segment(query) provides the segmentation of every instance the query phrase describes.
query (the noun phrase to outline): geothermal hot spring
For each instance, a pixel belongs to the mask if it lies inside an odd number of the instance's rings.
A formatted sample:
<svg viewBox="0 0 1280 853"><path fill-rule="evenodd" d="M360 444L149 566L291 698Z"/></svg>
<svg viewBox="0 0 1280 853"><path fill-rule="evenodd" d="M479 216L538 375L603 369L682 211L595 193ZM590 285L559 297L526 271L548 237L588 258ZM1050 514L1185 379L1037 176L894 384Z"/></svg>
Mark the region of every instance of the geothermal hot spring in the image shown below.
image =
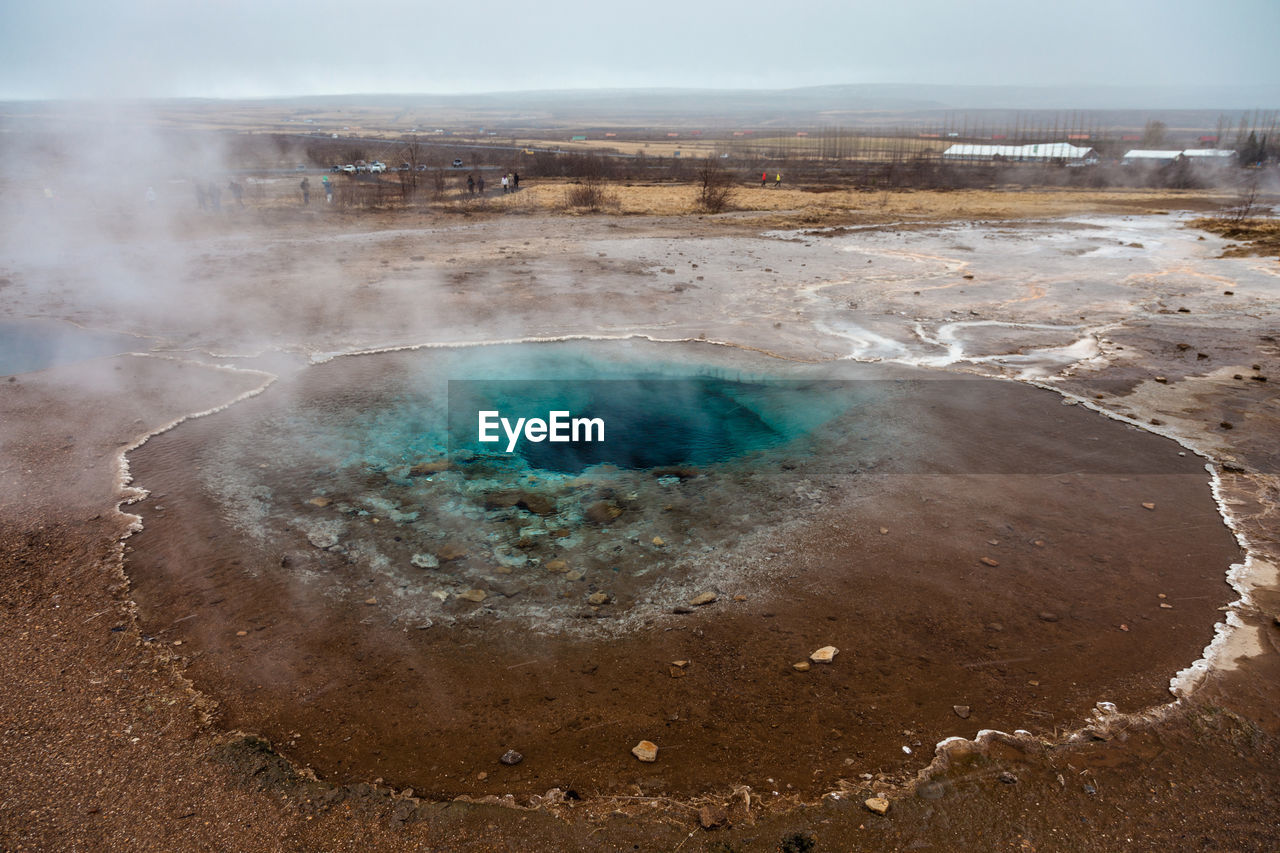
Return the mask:
<svg viewBox="0 0 1280 853"><path fill-rule="evenodd" d="M521 800L556 787L586 796L636 793L689 797L742 785L812 797L862 773L922 766L943 737L1024 728L1048 737L1078 725L1101 699L1131 711L1168 700L1169 678L1201 655L1229 593L1221 574L1239 553L1213 502L1202 463L1177 445L1028 385L854 362L799 364L722 346L631 340L420 349L341 357L309 367L218 413L187 421L129 454L145 528L129 540L127 564L145 635L183 655L195 685L217 700L223 726L263 733L285 754L335 782L378 779L434 797L511 793ZM557 410L604 421L604 441L558 442L479 442L477 412L537 418ZM642 765L629 751L642 738L659 745L658 761ZM794 667L824 645L840 649L832 664ZM508 749L525 757L512 767L498 761Z"/></svg>

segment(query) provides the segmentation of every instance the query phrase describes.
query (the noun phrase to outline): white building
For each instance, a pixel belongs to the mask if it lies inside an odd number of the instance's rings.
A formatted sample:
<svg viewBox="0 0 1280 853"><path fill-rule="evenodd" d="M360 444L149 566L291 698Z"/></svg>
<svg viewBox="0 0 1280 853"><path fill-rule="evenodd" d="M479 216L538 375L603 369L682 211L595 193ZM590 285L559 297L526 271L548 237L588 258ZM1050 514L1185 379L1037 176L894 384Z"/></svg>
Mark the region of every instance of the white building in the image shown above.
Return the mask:
<svg viewBox="0 0 1280 853"><path fill-rule="evenodd" d="M1121 161L1121 165L1162 165L1184 159L1197 163L1226 165L1234 162L1236 151L1229 149L1195 149L1173 150L1147 150L1135 149L1126 153Z"/></svg>
<svg viewBox="0 0 1280 853"><path fill-rule="evenodd" d="M1065 142L1015 145L959 144L950 146L942 154L943 159L949 161L988 162L1004 161L1013 162L1062 162L1069 166L1092 165L1098 163L1098 156L1092 148L1080 147Z"/></svg>
<svg viewBox="0 0 1280 853"><path fill-rule="evenodd" d="M1121 160L1121 165L1132 165L1141 164L1158 165L1166 163L1171 163L1179 159L1184 153L1180 150L1151 150L1135 149L1126 153Z"/></svg>

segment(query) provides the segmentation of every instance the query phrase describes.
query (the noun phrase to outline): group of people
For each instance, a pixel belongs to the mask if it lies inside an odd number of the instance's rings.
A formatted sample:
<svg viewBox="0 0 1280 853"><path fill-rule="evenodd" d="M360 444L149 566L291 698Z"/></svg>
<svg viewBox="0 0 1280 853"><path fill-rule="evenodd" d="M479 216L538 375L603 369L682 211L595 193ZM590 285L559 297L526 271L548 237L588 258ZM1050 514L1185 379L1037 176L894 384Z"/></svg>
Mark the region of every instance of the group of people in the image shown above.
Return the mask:
<svg viewBox="0 0 1280 853"><path fill-rule="evenodd" d="M196 181L194 183L198 208L203 210L221 211L222 189L214 180L203 183ZM227 189L237 207L243 208L243 186L231 178L227 184Z"/></svg>
<svg viewBox="0 0 1280 853"><path fill-rule="evenodd" d="M468 174L466 182L467 190L469 195L483 195L485 188L485 182L483 174L476 178L473 174ZM518 190L520 178L519 173L512 172L502 175L501 182L502 190L504 194Z"/></svg>
<svg viewBox="0 0 1280 853"><path fill-rule="evenodd" d="M326 203L332 203L334 191L333 184L327 175L321 178L322 187L325 194ZM310 183L309 178L303 177L299 185L302 194L304 206L308 206L310 198Z"/></svg>
<svg viewBox="0 0 1280 853"><path fill-rule="evenodd" d="M762 173L762 187L764 187L768 184L769 178L769 174L767 171ZM774 184L775 187L780 187L782 182L782 177L780 173L776 173Z"/></svg>

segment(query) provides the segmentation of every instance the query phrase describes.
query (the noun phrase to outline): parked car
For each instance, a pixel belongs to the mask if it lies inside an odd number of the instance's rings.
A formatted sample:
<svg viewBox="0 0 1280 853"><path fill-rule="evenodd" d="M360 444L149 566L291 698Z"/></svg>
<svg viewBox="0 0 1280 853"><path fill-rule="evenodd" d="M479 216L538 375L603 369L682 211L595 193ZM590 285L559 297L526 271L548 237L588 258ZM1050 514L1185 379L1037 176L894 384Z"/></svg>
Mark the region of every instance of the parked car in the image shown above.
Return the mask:
<svg viewBox="0 0 1280 853"><path fill-rule="evenodd" d="M416 167L418 172L424 172L428 170L428 166L425 164L420 164Z"/></svg>
<svg viewBox="0 0 1280 853"><path fill-rule="evenodd" d="M387 168L385 164L379 161L370 162L368 169L370 173L382 173L386 172Z"/></svg>
<svg viewBox="0 0 1280 853"><path fill-rule="evenodd" d="M464 164L462 158L455 158L452 162L452 166L455 168L461 168Z"/></svg>
<svg viewBox="0 0 1280 853"><path fill-rule="evenodd" d="M336 173L340 173L344 171L345 167L341 165L333 165L330 169L331 172Z"/></svg>
<svg viewBox="0 0 1280 853"><path fill-rule="evenodd" d="M405 163L400 164L396 171L403 172L407 172L412 171L412 167L410 163L405 162Z"/></svg>
<svg viewBox="0 0 1280 853"><path fill-rule="evenodd" d="M357 167L352 164L346 164L341 167L341 171L347 174L355 174L357 171Z"/></svg>

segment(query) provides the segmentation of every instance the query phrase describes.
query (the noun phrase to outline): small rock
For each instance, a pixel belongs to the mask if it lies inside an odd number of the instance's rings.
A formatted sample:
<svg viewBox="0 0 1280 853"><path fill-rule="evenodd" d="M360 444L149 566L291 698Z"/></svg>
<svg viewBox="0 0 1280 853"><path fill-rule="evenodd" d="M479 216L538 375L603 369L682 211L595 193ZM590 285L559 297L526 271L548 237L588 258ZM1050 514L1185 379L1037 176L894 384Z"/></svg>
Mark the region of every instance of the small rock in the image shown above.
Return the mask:
<svg viewBox="0 0 1280 853"><path fill-rule="evenodd" d="M808 672L811 668L811 664L807 661L801 661L793 664L792 666L794 670L801 672Z"/></svg>
<svg viewBox="0 0 1280 853"><path fill-rule="evenodd" d="M592 594L588 598L588 604L595 606L599 606L608 603L610 599L608 594L603 592L597 592Z"/></svg>
<svg viewBox="0 0 1280 853"><path fill-rule="evenodd" d="M702 827L708 830L716 828L725 824L728 820L728 811L722 806L718 806L706 805L701 808L699 814L699 821Z"/></svg>
<svg viewBox="0 0 1280 853"><path fill-rule="evenodd" d="M1167 384L1168 380L1165 376L1161 376L1154 377L1154 381L1161 384Z"/></svg>
<svg viewBox="0 0 1280 853"><path fill-rule="evenodd" d="M420 463L413 466L409 469L409 476L427 476L448 470L451 466L449 461L445 460L436 460L436 461Z"/></svg>
<svg viewBox="0 0 1280 853"><path fill-rule="evenodd" d="M1059 616L1053 612L1047 611L1043 611L1038 614L1038 618L1042 621L1051 623L1059 621Z"/></svg>
<svg viewBox="0 0 1280 853"><path fill-rule="evenodd" d="M1173 609L1173 605L1169 604L1165 602L1161 602L1158 606L1162 609Z"/></svg>
<svg viewBox="0 0 1280 853"><path fill-rule="evenodd" d="M642 762L655 762L658 751L658 747L650 741L643 740L631 749L632 754Z"/></svg>
<svg viewBox="0 0 1280 853"><path fill-rule="evenodd" d="M671 665L677 667L682 668L686 668L690 664L690 660L676 660L671 662Z"/></svg>
<svg viewBox="0 0 1280 853"><path fill-rule="evenodd" d="M738 602L744 602L748 600L746 595L742 594L735 594L733 597L733 601Z"/></svg>
<svg viewBox="0 0 1280 853"><path fill-rule="evenodd" d="M881 797L873 797L865 800L864 804L867 809L879 815L887 814L890 804L888 799Z"/></svg>
<svg viewBox="0 0 1280 853"><path fill-rule="evenodd" d="M586 574L581 570L573 570L566 573L565 578L570 581L576 581L581 580Z"/></svg>
<svg viewBox="0 0 1280 853"><path fill-rule="evenodd" d="M697 607L704 606L717 601L717 594L711 591L705 591L689 601L690 606Z"/></svg>
<svg viewBox="0 0 1280 853"><path fill-rule="evenodd" d="M515 766L523 761L524 756L513 749L509 749L498 759L502 764L510 766Z"/></svg>
<svg viewBox="0 0 1280 853"><path fill-rule="evenodd" d="M988 566L992 567L996 567L999 565L998 561L992 558L983 556L985 557L980 558L980 562Z"/></svg>
<svg viewBox="0 0 1280 853"><path fill-rule="evenodd" d="M364 600L365 605L375 605L379 602L376 597L371 597Z"/></svg>
<svg viewBox="0 0 1280 853"><path fill-rule="evenodd" d="M562 559L553 559L546 563L546 568L549 572L556 573L564 573L568 572L568 566L566 561Z"/></svg>
<svg viewBox="0 0 1280 853"><path fill-rule="evenodd" d="M994 546L999 546L999 539L988 539L987 544Z"/></svg>
<svg viewBox="0 0 1280 853"><path fill-rule="evenodd" d="M460 594L459 597L465 600L477 603L482 602L487 596L486 590L477 589L470 589Z"/></svg>
<svg viewBox="0 0 1280 853"><path fill-rule="evenodd" d="M1154 502L1143 502L1142 507L1148 510L1154 510L1156 506Z"/></svg>
<svg viewBox="0 0 1280 853"><path fill-rule="evenodd" d="M654 536L651 541L653 545L657 546L661 546L665 545L665 541L659 536Z"/></svg>
<svg viewBox="0 0 1280 853"><path fill-rule="evenodd" d="M239 637L243 637L248 635L248 632L245 630L240 630L236 632L236 636Z"/></svg>
<svg viewBox="0 0 1280 853"><path fill-rule="evenodd" d="M669 669L669 676L672 678L684 678L688 673L686 670L672 665Z"/></svg>
<svg viewBox="0 0 1280 853"><path fill-rule="evenodd" d="M968 719L971 714L971 710L970 706L962 705L956 705L952 707L956 715L962 719Z"/></svg>
<svg viewBox="0 0 1280 853"><path fill-rule="evenodd" d="M882 535L886 535L889 533L889 529L886 527L880 527L878 532Z"/></svg>
<svg viewBox="0 0 1280 853"><path fill-rule="evenodd" d="M476 777L478 781L483 781L488 778L488 773L485 771L480 771Z"/></svg>
<svg viewBox="0 0 1280 853"><path fill-rule="evenodd" d="M672 613L678 615L686 615L694 612L693 608L683 605L679 605L673 608Z"/></svg>
<svg viewBox="0 0 1280 853"><path fill-rule="evenodd" d="M1228 421L1223 421L1219 423L1222 429L1228 430L1233 429L1233 423Z"/></svg>
<svg viewBox="0 0 1280 853"><path fill-rule="evenodd" d="M997 777L1000 782L1006 784L1013 784L1017 783L1018 779L1015 775L1007 771L1003 771Z"/></svg>
<svg viewBox="0 0 1280 853"><path fill-rule="evenodd" d="M332 503L330 498L322 496L317 496L310 499L308 503L321 508L326 507Z"/></svg>
<svg viewBox="0 0 1280 853"><path fill-rule="evenodd" d="M1041 539L1035 539L1032 544L1036 547L1041 547L1041 548L1046 546L1046 542Z"/></svg>
<svg viewBox="0 0 1280 853"><path fill-rule="evenodd" d="M817 650L810 655L810 660L815 663L819 663L830 664L839 651L835 646L826 646Z"/></svg>

